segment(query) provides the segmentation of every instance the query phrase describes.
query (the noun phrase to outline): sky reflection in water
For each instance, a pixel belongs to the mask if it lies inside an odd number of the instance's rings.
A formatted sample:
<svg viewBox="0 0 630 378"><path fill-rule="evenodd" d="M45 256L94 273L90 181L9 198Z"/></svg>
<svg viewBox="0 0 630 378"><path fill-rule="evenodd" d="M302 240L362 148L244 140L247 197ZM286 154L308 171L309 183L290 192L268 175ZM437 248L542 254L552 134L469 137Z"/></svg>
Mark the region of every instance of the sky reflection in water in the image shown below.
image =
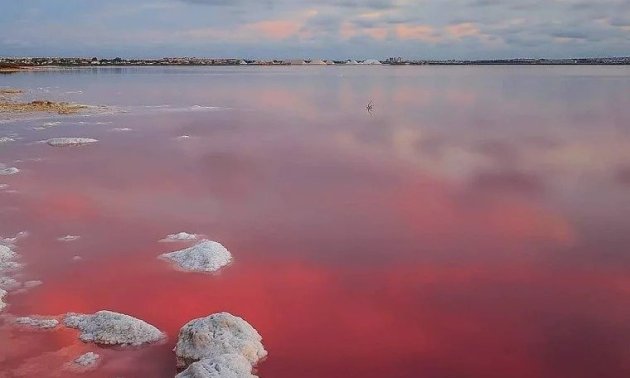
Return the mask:
<svg viewBox="0 0 630 378"><path fill-rule="evenodd" d="M169 333L169 343L128 351L80 344L73 329L41 333L0 326L0 369L12 376L54 376L56 368L85 351L96 350L104 356L100 368L84 377L129 376L173 377L175 362L171 351L179 328L193 318L224 310L243 317L258 329L270 354L258 369L261 377L620 377L630 374L629 192L630 150L630 71L626 68L569 67L356 68L104 69L2 76L1 85L30 89L33 96L115 106L127 113L80 118L61 118L62 124L42 131L32 129L50 120L21 121L2 125L2 136L16 132L22 139L0 147L0 163L16 162L22 173L1 179L18 193L0 193L0 229L5 236L28 229L18 248L26 265L24 279L42 279L44 285L9 297L7 312L18 315L115 310L144 319ZM203 233L229 247L236 262L214 276L180 273L155 257L178 246L156 242L167 234L182 231ZM32 142L55 136L82 136L100 139L99 144L73 149L56 149ZM55 239L66 234L82 235L78 241L63 244ZM369 100L376 104L373 117L364 111ZM195 105L221 107L217 110L190 108ZM113 128L132 128L126 132L112 132Z"/></svg>

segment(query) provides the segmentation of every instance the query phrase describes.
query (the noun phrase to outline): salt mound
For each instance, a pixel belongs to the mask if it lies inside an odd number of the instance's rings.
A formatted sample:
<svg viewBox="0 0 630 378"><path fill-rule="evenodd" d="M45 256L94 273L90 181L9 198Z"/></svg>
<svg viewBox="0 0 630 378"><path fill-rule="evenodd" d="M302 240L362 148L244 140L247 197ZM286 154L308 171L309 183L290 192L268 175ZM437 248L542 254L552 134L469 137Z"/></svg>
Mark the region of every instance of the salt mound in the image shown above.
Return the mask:
<svg viewBox="0 0 630 378"><path fill-rule="evenodd" d="M87 367L95 365L98 360L101 356L93 352L89 352L84 354L77 358L73 361L74 363L83 367Z"/></svg>
<svg viewBox="0 0 630 378"><path fill-rule="evenodd" d="M258 378L251 373L252 367L247 359L241 355L237 354L226 354L214 358L204 359L200 361L192 363L186 370L176 375L175 378Z"/></svg>
<svg viewBox="0 0 630 378"><path fill-rule="evenodd" d="M7 175L11 175L19 173L21 171L17 168L13 167L7 167L5 168L4 166L0 165L0 175L4 175L3 176Z"/></svg>
<svg viewBox="0 0 630 378"><path fill-rule="evenodd" d="M161 258L171 260L175 262L181 269L192 271L213 272L230 263L232 259L230 252L220 243L208 240L203 240L192 247L181 250L160 255Z"/></svg>
<svg viewBox="0 0 630 378"><path fill-rule="evenodd" d="M127 315L109 311L100 311L92 315L71 313L66 314L63 321L67 327L79 329L81 333L79 338L85 342L93 342L98 344L113 345L130 345L137 346L146 343L156 342L166 337L162 332L155 327L139 319Z"/></svg>
<svg viewBox="0 0 630 378"><path fill-rule="evenodd" d="M55 319L47 319L32 317L19 317L14 321L18 324L31 327L43 329L51 329L57 327L59 321Z"/></svg>
<svg viewBox="0 0 630 378"><path fill-rule="evenodd" d="M184 368L199 360L217 358L223 355L236 354L243 356L251 365L255 365L259 360L265 357L267 353L261 342L262 338L254 328L242 318L226 313L217 313L204 318L194 319L182 327L179 333L177 345L174 350L176 354L178 368Z"/></svg>
<svg viewBox="0 0 630 378"><path fill-rule="evenodd" d="M0 311L4 309L6 307L6 303L2 301L4 300L2 299L6 296L7 292L4 290L0 288Z"/></svg>
<svg viewBox="0 0 630 378"><path fill-rule="evenodd" d="M98 140L89 138L63 137L65 138L52 138L47 140L46 143L51 146L55 147L78 146L94 143L98 142Z"/></svg>
<svg viewBox="0 0 630 378"><path fill-rule="evenodd" d="M181 241L196 240L199 236L195 234L191 234L184 232L179 232L181 233L174 234L170 234L165 238L159 241L162 242L170 242Z"/></svg>

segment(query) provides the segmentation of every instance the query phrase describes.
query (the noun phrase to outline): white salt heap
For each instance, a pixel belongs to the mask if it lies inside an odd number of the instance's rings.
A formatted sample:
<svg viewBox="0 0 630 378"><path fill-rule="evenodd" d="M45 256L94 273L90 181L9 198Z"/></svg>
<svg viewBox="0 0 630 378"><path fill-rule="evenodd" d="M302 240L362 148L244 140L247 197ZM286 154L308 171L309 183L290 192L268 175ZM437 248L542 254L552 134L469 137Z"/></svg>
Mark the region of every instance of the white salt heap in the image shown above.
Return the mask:
<svg viewBox="0 0 630 378"><path fill-rule="evenodd" d="M51 329L57 327L59 321L55 319L47 319L35 317L19 317L14 321L18 324L31 327L43 329Z"/></svg>
<svg viewBox="0 0 630 378"><path fill-rule="evenodd" d="M17 168L13 167L5 167L4 165L0 165L0 175L6 176L7 175L13 175L18 173L21 171Z"/></svg>
<svg viewBox="0 0 630 378"><path fill-rule="evenodd" d="M87 367L95 365L98 360L101 356L93 352L89 352L82 355L74 360L74 363L83 367Z"/></svg>
<svg viewBox="0 0 630 378"><path fill-rule="evenodd" d="M198 234L192 234L185 232L181 232L174 234L170 234L165 238L159 241L162 242L169 242L184 241L195 240L198 238Z"/></svg>
<svg viewBox="0 0 630 378"><path fill-rule="evenodd" d="M213 358L204 359L193 363L184 371L176 375L176 378L257 378L251 373L252 367L248 360L240 354L226 354Z"/></svg>
<svg viewBox="0 0 630 378"><path fill-rule="evenodd" d="M202 240L197 244L189 248L160 255L161 258L170 260L174 262L181 268L188 271L213 272L230 263L232 259L230 252L220 243L208 240Z"/></svg>
<svg viewBox="0 0 630 378"><path fill-rule="evenodd" d="M178 368L185 368L194 362L206 359L215 359L223 355L237 354L243 357L249 364L251 373L251 367L268 354L261 343L262 338L252 326L241 318L224 312L211 315L207 317L192 320L181 328L175 350Z"/></svg>
<svg viewBox="0 0 630 378"><path fill-rule="evenodd" d="M61 138L52 138L47 140L46 143L51 146L56 147L75 146L79 146L98 142L98 140L89 138L65 137Z"/></svg>
<svg viewBox="0 0 630 378"><path fill-rule="evenodd" d="M127 315L109 311L100 311L92 315L71 313L66 314L63 321L67 327L79 329L81 333L79 337L82 341L108 345L130 345L137 346L142 344L154 342L162 340L165 336L162 332L155 327L139 319Z"/></svg>

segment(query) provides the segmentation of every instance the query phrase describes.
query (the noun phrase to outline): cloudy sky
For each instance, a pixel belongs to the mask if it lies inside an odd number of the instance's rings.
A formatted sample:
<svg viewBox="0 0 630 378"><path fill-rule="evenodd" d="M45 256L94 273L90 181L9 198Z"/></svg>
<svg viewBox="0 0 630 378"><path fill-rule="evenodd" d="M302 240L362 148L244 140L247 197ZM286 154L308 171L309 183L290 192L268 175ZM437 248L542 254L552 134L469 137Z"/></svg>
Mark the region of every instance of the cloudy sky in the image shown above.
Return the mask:
<svg viewBox="0 0 630 378"><path fill-rule="evenodd" d="M263 58L385 58L391 56L418 58L578 57L630 55L630 0L277 0L22 0L3 2L0 14L0 55L58 55L146 57L189 56Z"/></svg>

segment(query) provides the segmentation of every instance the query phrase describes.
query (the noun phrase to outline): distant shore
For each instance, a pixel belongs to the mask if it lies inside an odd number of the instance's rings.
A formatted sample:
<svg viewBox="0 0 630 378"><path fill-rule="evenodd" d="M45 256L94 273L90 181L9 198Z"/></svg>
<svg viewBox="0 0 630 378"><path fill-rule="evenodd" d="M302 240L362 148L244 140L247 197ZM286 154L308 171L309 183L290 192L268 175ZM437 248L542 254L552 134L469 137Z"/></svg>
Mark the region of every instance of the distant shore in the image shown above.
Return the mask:
<svg viewBox="0 0 630 378"><path fill-rule="evenodd" d="M298 66L349 65L354 66L371 65L446 65L450 66L493 65L564 65L630 65L630 57L613 57L562 59L500 59L470 60L410 60L402 58L388 58L384 60L369 59L361 60L321 60L317 59L307 60L300 59L286 60L279 59L267 60L259 60L232 58L225 59L211 58L194 58L185 57L150 59L96 58L58 57L8 57L0 59L0 73L10 73L21 72L25 70L85 67L166 66L245 66L249 65L262 66Z"/></svg>

